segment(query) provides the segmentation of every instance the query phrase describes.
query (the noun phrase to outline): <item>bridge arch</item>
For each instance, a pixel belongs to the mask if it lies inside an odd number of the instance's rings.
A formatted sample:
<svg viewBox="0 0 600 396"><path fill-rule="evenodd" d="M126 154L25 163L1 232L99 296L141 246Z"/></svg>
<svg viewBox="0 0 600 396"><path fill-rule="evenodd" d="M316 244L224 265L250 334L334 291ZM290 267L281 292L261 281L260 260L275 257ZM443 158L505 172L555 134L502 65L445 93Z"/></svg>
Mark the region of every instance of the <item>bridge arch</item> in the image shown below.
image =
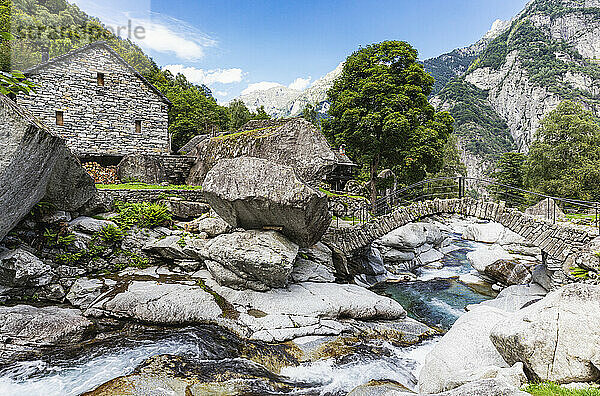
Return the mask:
<svg viewBox="0 0 600 396"><path fill-rule="evenodd" d="M589 260L594 256L589 245L599 235L595 230L582 228L570 223L557 223L555 215L544 218L523 213L517 209L507 207L505 203L464 197L458 198L438 198L421 200L407 204L406 200L400 198L396 192L394 197L385 197L380 202L401 202L405 205L387 209L385 214L371 216L369 221L345 228L331 228L324 237L325 242L338 249L346 255L350 256L368 246L376 240L401 226L435 215L452 214L475 217L483 220L494 221L523 237L527 243L540 248L546 265L551 274L554 285L558 286L569 282L567 272L577 259L581 262L582 258ZM464 181L457 177L458 196L464 195ZM585 203L581 201L571 201L580 204L587 208L597 208L596 203ZM429 197L433 194L422 194L421 197ZM542 196L550 202L552 197ZM367 208L371 213L373 208ZM425 182L417 183L422 186Z"/></svg>

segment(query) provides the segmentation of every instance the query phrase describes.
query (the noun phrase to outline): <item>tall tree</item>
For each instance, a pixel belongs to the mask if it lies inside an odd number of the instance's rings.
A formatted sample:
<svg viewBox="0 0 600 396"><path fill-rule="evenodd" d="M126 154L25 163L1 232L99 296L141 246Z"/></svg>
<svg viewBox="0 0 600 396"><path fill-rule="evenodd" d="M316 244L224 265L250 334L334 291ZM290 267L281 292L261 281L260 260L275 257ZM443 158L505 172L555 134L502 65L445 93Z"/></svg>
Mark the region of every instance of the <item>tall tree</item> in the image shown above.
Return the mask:
<svg viewBox="0 0 600 396"><path fill-rule="evenodd" d="M264 107L265 106L261 106L257 109L256 113L251 113L251 119L254 120L270 120L271 118L267 113Z"/></svg>
<svg viewBox="0 0 600 396"><path fill-rule="evenodd" d="M600 200L600 125L598 119L590 112L584 109L581 104L569 101L564 101L541 121L541 126L538 131L536 141L532 144L526 164L526 184L533 190L550 195L576 199L593 200Z"/></svg>
<svg viewBox="0 0 600 396"><path fill-rule="evenodd" d="M317 110L318 106L318 103L312 104L313 103L308 103L304 109L302 115L303 118L311 123L316 126L320 126L319 118L319 114Z"/></svg>
<svg viewBox="0 0 600 396"><path fill-rule="evenodd" d="M376 183L378 171L385 168L391 168L402 183L410 183L423 179L427 173L436 173L442 165L444 145L453 129L453 120L447 112L437 114L426 98L431 92L434 80L417 61L417 51L404 41L386 41L359 49L347 58L342 73L327 94L331 105L329 114L332 118L323 123L326 135L335 146L345 144L351 157L367 170L372 202L378 197Z"/></svg>
<svg viewBox="0 0 600 396"><path fill-rule="evenodd" d="M498 183L519 189L525 189L525 164L527 157L525 154L516 152L508 152L501 156L496 165L496 169L492 176ZM492 186L491 191L498 199L506 201L511 206L518 206L524 203L526 198L524 193L519 191L502 186Z"/></svg>
<svg viewBox="0 0 600 396"><path fill-rule="evenodd" d="M228 107L230 120L229 123L229 128L233 130L237 130L251 119L251 113L242 101L237 99L230 102Z"/></svg>

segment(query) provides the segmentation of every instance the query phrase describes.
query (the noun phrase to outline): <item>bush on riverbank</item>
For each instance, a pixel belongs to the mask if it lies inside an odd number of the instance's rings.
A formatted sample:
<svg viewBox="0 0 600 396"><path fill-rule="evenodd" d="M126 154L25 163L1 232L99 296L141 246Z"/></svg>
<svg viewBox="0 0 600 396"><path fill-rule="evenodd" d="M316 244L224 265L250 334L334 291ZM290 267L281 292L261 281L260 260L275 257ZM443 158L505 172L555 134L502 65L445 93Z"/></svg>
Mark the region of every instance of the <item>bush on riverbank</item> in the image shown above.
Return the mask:
<svg viewBox="0 0 600 396"><path fill-rule="evenodd" d="M524 388L523 390L529 393L534 396L600 396L600 389L595 388L575 389L568 389L560 386L554 383L544 382L546 383L535 384L531 384Z"/></svg>

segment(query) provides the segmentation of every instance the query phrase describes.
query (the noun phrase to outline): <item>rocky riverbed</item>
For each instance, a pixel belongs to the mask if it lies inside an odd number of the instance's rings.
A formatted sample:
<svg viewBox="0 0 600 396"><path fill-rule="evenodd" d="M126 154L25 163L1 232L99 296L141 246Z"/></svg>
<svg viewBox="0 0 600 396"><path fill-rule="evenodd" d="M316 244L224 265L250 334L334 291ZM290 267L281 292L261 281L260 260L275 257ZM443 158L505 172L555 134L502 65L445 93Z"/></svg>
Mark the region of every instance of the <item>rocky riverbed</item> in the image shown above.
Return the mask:
<svg viewBox="0 0 600 396"><path fill-rule="evenodd" d="M465 312L465 307L491 299L505 284L475 270L472 265L486 261L476 255L489 250L496 252L504 245L465 240L480 226L471 219L447 218L410 226L410 233L398 229L386 239L395 239L397 251L413 251L413 258L394 274L386 268L398 268L398 262L384 259L368 263L373 267L383 266L388 281L377 285L372 291L360 285L335 282L341 277L332 250L321 244L302 249L271 232L234 231L214 213L189 224L180 224L187 232L160 227L149 229L131 228L119 243L148 259L149 266L90 276L94 269L80 268L79 273L86 276L58 277L53 273L65 269L49 266L37 272L21 270L18 265L37 258L29 249L16 250L17 255L4 253L3 267L12 266L14 273L13 288L6 288L6 303L0 328L3 339L0 393L14 389L30 394L144 394L144 389L163 387L176 392L210 392L322 394L342 395L372 380L391 381L413 391L417 391L419 374L427 353L436 347L442 334ZM67 223L82 244L93 239L95 233L115 224L108 220L78 217ZM18 298L61 286L65 291L58 304L45 294L33 301L35 305L18 303ZM216 280L225 267L212 268L211 260L232 266L237 273L230 283ZM288 262L290 283L283 287L277 283L289 279L264 268ZM535 254L524 257L504 250L503 259L536 262ZM419 241L400 246L402 232ZM123 258L114 253L103 259L106 266ZM44 219L63 221L64 215L56 213ZM233 264L251 261L254 267ZM483 256L489 261L498 259L496 255ZM435 262L420 257L439 257ZM17 230L12 239L26 232Z"/></svg>

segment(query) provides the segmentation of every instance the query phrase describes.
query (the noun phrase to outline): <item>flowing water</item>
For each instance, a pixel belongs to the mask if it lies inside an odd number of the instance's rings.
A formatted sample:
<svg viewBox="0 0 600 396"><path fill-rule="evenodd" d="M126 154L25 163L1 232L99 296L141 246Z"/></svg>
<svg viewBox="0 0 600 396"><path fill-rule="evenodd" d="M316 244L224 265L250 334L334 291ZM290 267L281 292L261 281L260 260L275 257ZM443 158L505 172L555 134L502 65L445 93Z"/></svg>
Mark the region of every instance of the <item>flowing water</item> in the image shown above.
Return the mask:
<svg viewBox="0 0 600 396"><path fill-rule="evenodd" d="M62 396L77 395L93 389L111 379L131 373L137 366L151 356L162 354L180 355L200 361L234 358L237 345L214 328L206 326L174 331L155 337L121 338L118 343L110 342L100 343L86 349L81 357L55 357L41 360L16 363L0 371L0 396ZM398 347L383 341L369 341L370 345L342 359L327 359L282 369L281 376L292 383L310 384L310 388L299 392L303 394L326 395L344 395L355 387L371 380L393 380L415 389L419 371L426 355L436 343L435 338L411 347ZM459 248L447 254L443 259L444 269L420 269L416 282L392 283L377 287L375 291L395 299L403 305L411 317L433 326L446 329L463 313L466 305L480 302L491 297L476 292L458 280L458 276L473 271L465 257L469 250L477 249L477 244L461 240L455 235L452 243Z"/></svg>

